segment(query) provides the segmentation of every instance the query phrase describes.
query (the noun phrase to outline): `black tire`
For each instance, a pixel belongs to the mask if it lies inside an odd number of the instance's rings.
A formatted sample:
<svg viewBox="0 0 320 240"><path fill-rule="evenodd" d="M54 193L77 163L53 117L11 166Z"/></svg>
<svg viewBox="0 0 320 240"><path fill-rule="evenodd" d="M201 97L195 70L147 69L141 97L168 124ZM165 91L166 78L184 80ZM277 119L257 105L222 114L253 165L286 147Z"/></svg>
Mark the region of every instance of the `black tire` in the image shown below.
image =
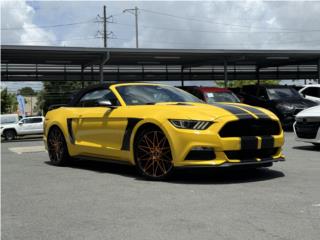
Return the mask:
<svg viewBox="0 0 320 240"><path fill-rule="evenodd" d="M11 129L7 129L9 130L5 130L5 132L3 133L5 140L10 141L14 140L16 138L16 134L15 130Z"/></svg>
<svg viewBox="0 0 320 240"><path fill-rule="evenodd" d="M140 174L146 178L150 180L160 180L167 179L171 175L173 171L173 167L171 149L168 140L163 132L159 129L155 127L149 127L138 133L136 138L134 146L134 153L136 166Z"/></svg>
<svg viewBox="0 0 320 240"><path fill-rule="evenodd" d="M50 161L52 165L61 166L66 164L70 158L68 151L67 145L63 134L61 130L57 127L53 127L49 132L47 142L48 146L48 150Z"/></svg>

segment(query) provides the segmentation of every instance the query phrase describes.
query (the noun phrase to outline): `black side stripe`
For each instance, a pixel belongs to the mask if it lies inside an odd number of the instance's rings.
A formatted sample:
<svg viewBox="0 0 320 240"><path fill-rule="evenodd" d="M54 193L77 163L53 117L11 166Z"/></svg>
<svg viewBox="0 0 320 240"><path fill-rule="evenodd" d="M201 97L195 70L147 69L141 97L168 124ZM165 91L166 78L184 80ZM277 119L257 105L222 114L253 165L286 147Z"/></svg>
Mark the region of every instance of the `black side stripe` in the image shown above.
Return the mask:
<svg viewBox="0 0 320 240"><path fill-rule="evenodd" d="M254 150L258 148L258 138L254 136L244 136L246 137L241 137L241 150Z"/></svg>
<svg viewBox="0 0 320 240"><path fill-rule="evenodd" d="M254 117L252 115L238 107L226 104L216 103L212 104L212 105L223 109L231 113L236 115L239 119L254 119Z"/></svg>
<svg viewBox="0 0 320 240"><path fill-rule="evenodd" d="M132 133L133 129L140 120L142 120L143 119L135 118L128 118L128 122L126 127L123 139L122 144L121 150L124 150L129 151L130 149L130 140Z"/></svg>
<svg viewBox="0 0 320 240"><path fill-rule="evenodd" d="M261 149L272 148L274 147L274 140L273 136L261 136Z"/></svg>
<svg viewBox="0 0 320 240"><path fill-rule="evenodd" d="M270 117L265 113L260 110L253 107L247 106L239 106L239 107L251 112L259 117L259 119L270 119Z"/></svg>
<svg viewBox="0 0 320 240"><path fill-rule="evenodd" d="M67 118L67 126L69 137L71 143L73 144L75 143L75 139L72 127L72 118Z"/></svg>

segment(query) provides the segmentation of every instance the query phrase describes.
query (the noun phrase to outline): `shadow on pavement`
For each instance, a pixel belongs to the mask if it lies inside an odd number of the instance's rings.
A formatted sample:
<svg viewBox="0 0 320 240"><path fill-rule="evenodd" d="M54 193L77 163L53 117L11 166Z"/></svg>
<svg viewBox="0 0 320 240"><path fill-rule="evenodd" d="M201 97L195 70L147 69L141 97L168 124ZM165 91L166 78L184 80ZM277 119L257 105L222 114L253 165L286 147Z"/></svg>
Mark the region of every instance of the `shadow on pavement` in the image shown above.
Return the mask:
<svg viewBox="0 0 320 240"><path fill-rule="evenodd" d="M320 146L311 145L309 146L296 146L292 148L294 149L301 150L316 151L320 151Z"/></svg>
<svg viewBox="0 0 320 240"><path fill-rule="evenodd" d="M253 169L243 168L221 169L205 168L207 169L196 168L191 169L177 169L170 178L164 181L168 183L189 184L230 184L254 182L270 180L286 176L283 172L267 168ZM100 173L116 174L132 178L139 181L149 181L139 175L134 166L103 162L84 160L74 160L69 163L65 167L94 171ZM44 163L51 165L49 161Z"/></svg>
<svg viewBox="0 0 320 240"><path fill-rule="evenodd" d="M42 141L42 136L37 136L35 137L20 137L10 141L4 140L6 139L1 139L1 143L4 144L2 143L7 143L22 142L27 142L38 141Z"/></svg>

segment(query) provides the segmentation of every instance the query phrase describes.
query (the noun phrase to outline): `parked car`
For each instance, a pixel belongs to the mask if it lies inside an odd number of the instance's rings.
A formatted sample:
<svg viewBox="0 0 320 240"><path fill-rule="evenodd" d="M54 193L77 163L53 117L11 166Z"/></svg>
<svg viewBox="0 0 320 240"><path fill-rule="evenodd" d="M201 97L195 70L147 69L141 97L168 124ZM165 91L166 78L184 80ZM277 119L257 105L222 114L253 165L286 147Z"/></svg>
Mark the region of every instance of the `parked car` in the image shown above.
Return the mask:
<svg viewBox="0 0 320 240"><path fill-rule="evenodd" d="M209 87L188 86L184 87L179 87L182 89L192 94L207 103L223 102L227 102L238 103L240 102L239 98L230 90L225 88Z"/></svg>
<svg viewBox="0 0 320 240"><path fill-rule="evenodd" d="M43 133L43 129L44 117L40 116L36 116L38 117L29 117L23 118L19 121L15 123L9 124L1 125L1 136L3 136L6 140L10 140L9 141L14 139L18 136L33 135L41 134Z"/></svg>
<svg viewBox="0 0 320 240"><path fill-rule="evenodd" d="M250 165L256 167L270 167L274 162L285 161L280 149L284 142L283 132L278 118L268 110L248 106L245 110L232 103L211 105L206 104L187 92L167 85L142 83L123 83L121 84L103 84L86 88L79 92L67 106L54 109L46 113L44 140L52 165L63 165L72 157L107 161L111 159L115 162L135 165L140 173L144 176L151 179L162 179L168 177L175 167L230 167L242 165Z"/></svg>
<svg viewBox="0 0 320 240"><path fill-rule="evenodd" d="M299 91L300 94L305 98L315 102L318 104L320 104L320 84L316 84L312 85L307 85L300 90Z"/></svg>
<svg viewBox="0 0 320 240"><path fill-rule="evenodd" d="M279 118L284 128L291 128L295 120L295 115L303 110L317 105L316 103L310 100L304 98L293 88L288 86L274 85L250 85L246 86L243 86L241 94L244 99L244 103L265 108L275 113Z"/></svg>
<svg viewBox="0 0 320 240"><path fill-rule="evenodd" d="M296 136L296 140L301 141L312 143L315 145L320 146L320 106L314 106L316 107L309 108L298 113L296 117L296 121L294 124L294 131Z"/></svg>

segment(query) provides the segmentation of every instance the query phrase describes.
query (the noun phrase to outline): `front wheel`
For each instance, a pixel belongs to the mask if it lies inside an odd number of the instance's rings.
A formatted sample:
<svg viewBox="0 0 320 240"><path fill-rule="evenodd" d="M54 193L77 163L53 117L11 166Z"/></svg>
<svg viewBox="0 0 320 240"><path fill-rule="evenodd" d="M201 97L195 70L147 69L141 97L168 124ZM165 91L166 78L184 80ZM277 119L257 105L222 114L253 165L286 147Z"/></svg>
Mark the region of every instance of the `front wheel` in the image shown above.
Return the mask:
<svg viewBox="0 0 320 240"><path fill-rule="evenodd" d="M4 132L4 136L5 140L10 141L15 139L16 137L16 133L15 131L10 129L11 130L7 130Z"/></svg>
<svg viewBox="0 0 320 240"><path fill-rule="evenodd" d="M156 128L148 128L141 132L137 137L135 144L135 159L136 165L140 173L147 178L151 180L159 180L167 178L173 171L173 167L171 149L168 140L165 135L162 131Z"/></svg>
<svg viewBox="0 0 320 240"><path fill-rule="evenodd" d="M49 133L48 136L48 150L50 161L53 165L57 165L57 166L65 164L70 157L68 151L66 143L64 136L62 132L58 127L54 127Z"/></svg>

